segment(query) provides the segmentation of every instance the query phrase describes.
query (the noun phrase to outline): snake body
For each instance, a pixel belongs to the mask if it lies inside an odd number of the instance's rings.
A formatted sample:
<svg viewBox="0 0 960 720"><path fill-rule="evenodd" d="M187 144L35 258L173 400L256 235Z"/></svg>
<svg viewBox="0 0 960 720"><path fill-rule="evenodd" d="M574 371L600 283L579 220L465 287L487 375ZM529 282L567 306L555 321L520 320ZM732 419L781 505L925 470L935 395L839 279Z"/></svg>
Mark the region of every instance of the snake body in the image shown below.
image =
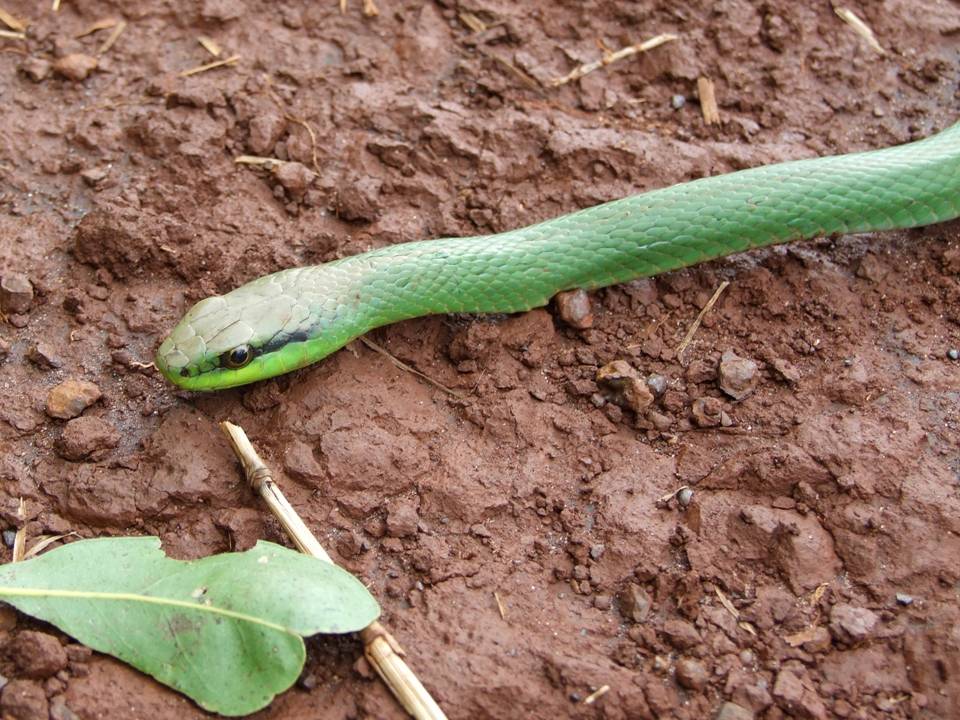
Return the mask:
<svg viewBox="0 0 960 720"><path fill-rule="evenodd" d="M405 319L440 313L513 313L545 305L558 292L576 288L593 289L668 271L757 247L825 235L915 227L952 219L960 215L960 128L959 124L923 140L886 149L770 165L692 181L602 204L527 227L493 235L420 241L390 246L320 265L289 269L262 277L224 295L207 298L192 307L159 348L155 364L171 382L189 390L216 390L265 379L314 363L371 329Z"/></svg>

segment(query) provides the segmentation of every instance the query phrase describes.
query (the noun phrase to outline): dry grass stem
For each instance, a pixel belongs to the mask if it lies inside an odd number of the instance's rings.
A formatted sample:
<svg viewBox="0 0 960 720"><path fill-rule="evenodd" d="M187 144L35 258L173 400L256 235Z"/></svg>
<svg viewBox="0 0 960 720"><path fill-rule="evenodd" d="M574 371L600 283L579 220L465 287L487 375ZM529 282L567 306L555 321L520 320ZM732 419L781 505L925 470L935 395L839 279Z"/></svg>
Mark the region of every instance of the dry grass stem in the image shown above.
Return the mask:
<svg viewBox="0 0 960 720"><path fill-rule="evenodd" d="M685 336L677 348L677 359L682 361L682 355L689 345L698 329L705 315L715 305L723 291L730 285L729 281L723 281L702 309L688 330Z"/></svg>
<svg viewBox="0 0 960 720"><path fill-rule="evenodd" d="M872 29L859 17L851 10L845 7L834 7L835 13L869 44L872 49L881 55L885 55L886 51L879 43Z"/></svg>
<svg viewBox="0 0 960 720"><path fill-rule="evenodd" d="M491 52L486 54L519 78L523 82L532 89L537 90L541 90L541 85L538 80L497 54Z"/></svg>
<svg viewBox="0 0 960 720"><path fill-rule="evenodd" d="M24 554L23 559L26 560L31 558L39 554L48 547L54 543L70 535L73 535L77 533L72 532L70 533L47 536L40 536L37 540Z"/></svg>
<svg viewBox="0 0 960 720"><path fill-rule="evenodd" d="M53 0L52 5L52 11L55 12L55 13L59 11L60 5L60 0Z"/></svg>
<svg viewBox="0 0 960 720"><path fill-rule="evenodd" d="M0 29L0 38L17 39L22 40L26 39L26 34L23 32L4 30Z"/></svg>
<svg viewBox="0 0 960 720"><path fill-rule="evenodd" d="M598 699L607 693L611 689L609 685L605 684L589 695L583 700L583 704L587 705L591 705Z"/></svg>
<svg viewBox="0 0 960 720"><path fill-rule="evenodd" d="M465 11L461 11L458 15L458 17L462 23L472 31L476 33L482 32L487 29L487 25L481 19L471 12Z"/></svg>
<svg viewBox="0 0 960 720"><path fill-rule="evenodd" d="M24 33L27 28L25 24L2 8L0 8L0 22L6 25L9 29L17 32Z"/></svg>
<svg viewBox="0 0 960 720"><path fill-rule="evenodd" d="M365 344L373 350L381 354L389 360L397 367L422 379L431 385L441 390L454 397L459 398L463 396L457 391L447 387L405 363L394 356L384 348L368 338L364 336L358 338Z"/></svg>
<svg viewBox="0 0 960 720"><path fill-rule="evenodd" d="M723 606L735 619L739 619L740 615L739 611L737 609L727 597L719 588L715 587L715 593Z"/></svg>
<svg viewBox="0 0 960 720"><path fill-rule="evenodd" d="M605 54L602 59L579 66L565 76L551 80L550 85L555 87L569 83L601 68L628 57L651 50L661 45L678 39L678 36L670 33L665 33L649 39L641 43L628 46L616 51Z"/></svg>
<svg viewBox="0 0 960 720"><path fill-rule="evenodd" d="M285 164L285 161L276 158L248 155L237 156L234 160L234 164L240 164L258 166L264 166L269 169L281 165Z"/></svg>
<svg viewBox="0 0 960 720"><path fill-rule="evenodd" d="M20 522L20 526L16 532L12 549L12 557L11 562L18 562L23 560L25 555L26 527L25 523L26 517L26 503L22 496L19 500L17 511L17 517Z"/></svg>
<svg viewBox="0 0 960 720"><path fill-rule="evenodd" d="M206 36L199 36L198 39L199 44L209 53L214 57L219 57L223 51L220 47L213 39Z"/></svg>
<svg viewBox="0 0 960 720"><path fill-rule="evenodd" d="M341 14L345 14L347 9L347 0L339 0L339 9Z"/></svg>
<svg viewBox="0 0 960 720"><path fill-rule="evenodd" d="M363 0L363 9L362 11L365 17L377 17L379 14L379 10L375 4L374 0Z"/></svg>
<svg viewBox="0 0 960 720"><path fill-rule="evenodd" d="M74 36L77 38L81 38L92 34L101 30L112 28L118 24L118 20L116 18L109 17L94 22Z"/></svg>
<svg viewBox="0 0 960 720"><path fill-rule="evenodd" d="M506 611L498 592L494 591L493 594L501 619L506 620Z"/></svg>
<svg viewBox="0 0 960 720"><path fill-rule="evenodd" d="M701 107L702 115L706 124L711 125L718 124L720 120L719 110L716 99L715 88L714 82L709 78L701 76L697 81L698 93Z"/></svg>
<svg viewBox="0 0 960 720"><path fill-rule="evenodd" d="M179 73L179 77L186 77L190 76L225 66L231 66L240 60L241 55L234 55L225 59L219 60L192 68Z"/></svg>
<svg viewBox="0 0 960 720"><path fill-rule="evenodd" d="M403 651L389 632L377 620L360 633L365 645L364 654L393 693L409 714L417 720L446 720L446 716L407 665L402 658ZM221 427L243 467L246 479L263 498L297 546L304 553L332 563L331 559L274 483L271 470L262 460L241 427L228 422L222 422Z"/></svg>
<svg viewBox="0 0 960 720"><path fill-rule="evenodd" d="M313 168L315 172L319 175L321 171L318 163L317 146L317 139L316 134L311 125L305 119L287 114L285 116L287 120L300 125L306 129L310 137L311 143L311 152ZM275 101L279 104L279 100L274 96Z"/></svg>
<svg viewBox="0 0 960 720"><path fill-rule="evenodd" d="M113 29L96 53L97 56L102 56L111 49L119 37L125 29L127 25L126 21L120 21Z"/></svg>

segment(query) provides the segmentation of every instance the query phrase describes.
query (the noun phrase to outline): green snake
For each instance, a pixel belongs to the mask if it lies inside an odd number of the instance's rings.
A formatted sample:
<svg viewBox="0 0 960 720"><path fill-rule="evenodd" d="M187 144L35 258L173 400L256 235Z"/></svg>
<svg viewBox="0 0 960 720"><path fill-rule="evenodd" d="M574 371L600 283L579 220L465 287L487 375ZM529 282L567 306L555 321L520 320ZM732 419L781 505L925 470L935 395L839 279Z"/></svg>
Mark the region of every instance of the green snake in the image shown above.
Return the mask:
<svg viewBox="0 0 960 720"><path fill-rule="evenodd" d="M594 289L680 268L757 247L832 234L876 231L921 226L960 216L960 128L959 124L923 140L886 149L776 164L701 179L613 201L519 229L491 235L421 241L389 246L324 264L285 270L259 278L224 295L206 298L192 307L159 347L155 364L169 380L185 389L207 391L233 387L283 374L318 361L370 330L405 319L441 313L514 313L546 305L558 292L575 288Z"/></svg>

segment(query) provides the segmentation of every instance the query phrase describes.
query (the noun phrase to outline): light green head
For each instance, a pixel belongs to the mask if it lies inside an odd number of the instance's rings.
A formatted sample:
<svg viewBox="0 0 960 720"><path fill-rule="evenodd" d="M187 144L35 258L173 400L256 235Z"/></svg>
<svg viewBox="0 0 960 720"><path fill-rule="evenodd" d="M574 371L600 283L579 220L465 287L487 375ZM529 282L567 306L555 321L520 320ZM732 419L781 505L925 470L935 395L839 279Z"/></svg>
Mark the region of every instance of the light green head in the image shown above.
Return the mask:
<svg viewBox="0 0 960 720"><path fill-rule="evenodd" d="M313 268L313 281L305 289L297 268L260 278L229 293L204 299L190 309L159 347L154 364L173 383L187 390L209 391L235 387L292 371L322 359L362 332L344 311L336 284L325 293L317 289L317 268Z"/></svg>

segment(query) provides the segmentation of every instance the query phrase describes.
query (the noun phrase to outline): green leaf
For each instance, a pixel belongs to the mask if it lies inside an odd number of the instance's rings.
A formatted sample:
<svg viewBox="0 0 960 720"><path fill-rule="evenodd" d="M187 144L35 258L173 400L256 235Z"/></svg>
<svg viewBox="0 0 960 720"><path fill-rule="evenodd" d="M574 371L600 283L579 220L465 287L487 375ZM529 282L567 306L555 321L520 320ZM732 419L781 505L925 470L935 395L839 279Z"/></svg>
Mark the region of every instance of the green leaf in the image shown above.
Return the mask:
<svg viewBox="0 0 960 720"><path fill-rule="evenodd" d="M208 710L227 715L243 715L259 710L296 681L306 659L303 637L319 633L344 633L363 629L379 616L379 605L358 580L336 565L263 541L247 552L222 554L187 563L165 557L157 537L99 538L71 543L30 561L0 566L0 597L25 613L49 622L93 649L113 655L183 693Z"/></svg>

